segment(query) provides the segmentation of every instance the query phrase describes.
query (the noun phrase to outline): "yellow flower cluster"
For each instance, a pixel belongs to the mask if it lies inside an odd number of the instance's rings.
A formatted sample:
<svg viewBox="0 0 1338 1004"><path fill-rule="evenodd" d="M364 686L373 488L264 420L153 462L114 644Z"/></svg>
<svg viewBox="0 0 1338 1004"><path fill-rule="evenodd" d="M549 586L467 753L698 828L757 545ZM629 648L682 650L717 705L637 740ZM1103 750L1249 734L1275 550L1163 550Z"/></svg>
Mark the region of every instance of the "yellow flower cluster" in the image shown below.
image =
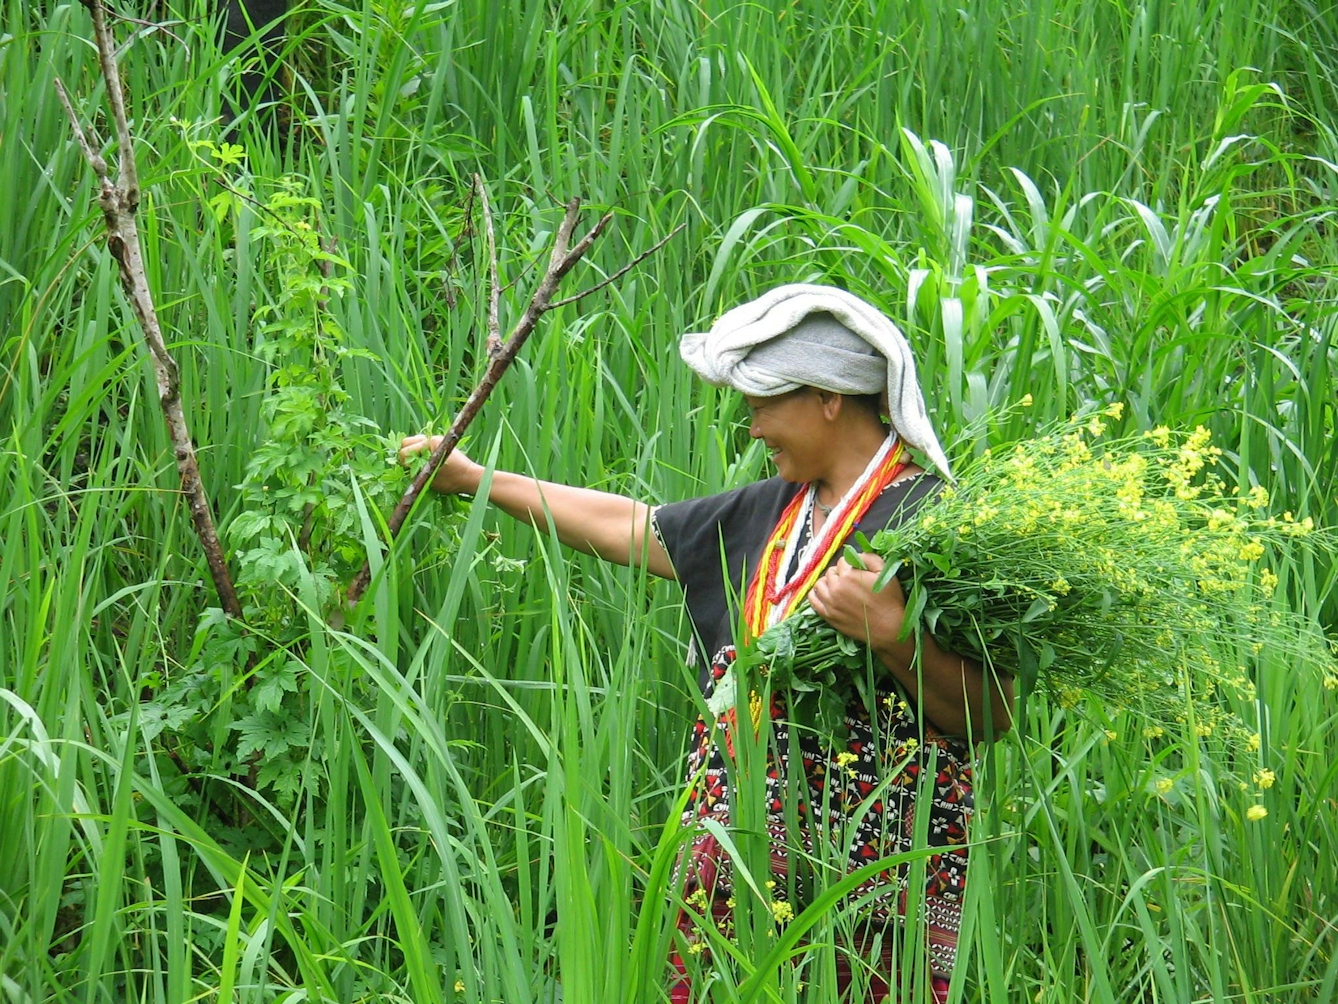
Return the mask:
<svg viewBox="0 0 1338 1004"><path fill-rule="evenodd" d="M1178 499L1188 501L1199 497L1205 486L1196 482L1196 477L1209 465L1215 465L1222 453L1221 449L1211 444L1211 433L1205 428L1199 425L1179 447L1173 459L1163 460L1163 473L1166 480L1173 488ZM1169 430L1159 426L1151 435L1160 447L1169 446L1170 438ZM1209 485L1216 484L1210 480Z"/></svg>
<svg viewBox="0 0 1338 1004"><path fill-rule="evenodd" d="M1218 472L1223 453L1202 425L1186 435L1161 426L1139 436L1105 439L1109 420L1122 420L1124 405L1116 403L1036 439L986 454L959 472L959 482L922 510L918 519L873 541L886 558L902 559L912 578L902 584L926 589L938 641L1008 671L1034 674L1034 684L1065 708L1077 708L1091 695L1110 707L1136 710L1147 716L1146 738L1160 738L1167 722L1178 721L1200 738L1248 747L1259 738L1228 710L1232 702L1253 700L1253 661L1276 656L1320 667L1327 685L1338 687L1338 663L1298 631L1298 620L1272 601L1280 581L1267 559L1285 552L1290 539L1315 532L1312 519L1268 516L1269 492L1259 485L1235 491ZM1027 649L1035 654L1030 668L1018 662ZM934 554L934 565L918 561L925 554Z"/></svg>

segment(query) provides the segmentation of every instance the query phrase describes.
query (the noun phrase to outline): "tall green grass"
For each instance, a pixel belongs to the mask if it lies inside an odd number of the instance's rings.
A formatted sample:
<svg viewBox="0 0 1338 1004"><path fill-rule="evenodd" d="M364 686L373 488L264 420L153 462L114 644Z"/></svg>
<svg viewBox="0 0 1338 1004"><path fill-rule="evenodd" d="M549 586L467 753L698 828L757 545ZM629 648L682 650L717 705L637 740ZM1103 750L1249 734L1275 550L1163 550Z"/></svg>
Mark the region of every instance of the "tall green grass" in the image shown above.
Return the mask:
<svg viewBox="0 0 1338 1004"><path fill-rule="evenodd" d="M1323 5L1240 0L1161 3L1030 2L775 4L343 4L320 0L295 12L284 85L290 130L274 141L261 108L240 127L247 158L230 183L257 191L295 174L321 206L309 220L351 265L352 291L329 307L358 356L341 365L350 408L391 435L444 425L478 373L484 303L480 250L461 226L470 175L487 178L499 208L504 323L522 308L533 261L574 193L617 216L572 287L607 273L683 221L686 233L606 293L551 314L482 417L469 448L498 465L667 501L763 475L731 396L693 383L676 357L676 336L773 283L807 278L843 283L881 304L911 335L937 425L960 452L985 448L1093 401L1124 400L1130 428L1206 424L1242 481L1266 486L1279 509L1336 522L1335 315L1338 41ZM80 5L9 2L0 34L0 433L0 998L8 1001L399 1000L656 1001L664 992L683 737L697 706L682 658L687 628L675 590L571 554L475 505L425 503L357 616L331 628L309 572L293 582L295 684L307 784L291 803L247 788L232 768L228 691L195 725L218 742L214 763L186 764L160 696L196 668L199 616L213 601L179 496L149 369L102 244L92 185L52 91L59 74L93 122L101 91ZM955 1001L1329 1001L1338 989L1332 693L1266 654L1257 666L1259 750L1251 762L1200 742L1143 739L1140 722L1029 704L1023 728L983 753L967 920ZM124 57L146 197L141 225L211 496L225 524L237 517L247 460L266 437L261 407L268 383L254 311L282 297L248 202L220 221L206 206L222 190L202 140L222 140L223 90L236 71L216 50L205 4L179 1L170 33L137 27ZM1278 562L1287 601L1334 625L1333 567L1301 553ZM749 972L756 954L721 979L718 1000L763 985L782 1000L833 1001L827 981ZM1250 777L1266 765L1277 782L1261 792ZM374 540L378 517L365 505L359 523Z"/></svg>

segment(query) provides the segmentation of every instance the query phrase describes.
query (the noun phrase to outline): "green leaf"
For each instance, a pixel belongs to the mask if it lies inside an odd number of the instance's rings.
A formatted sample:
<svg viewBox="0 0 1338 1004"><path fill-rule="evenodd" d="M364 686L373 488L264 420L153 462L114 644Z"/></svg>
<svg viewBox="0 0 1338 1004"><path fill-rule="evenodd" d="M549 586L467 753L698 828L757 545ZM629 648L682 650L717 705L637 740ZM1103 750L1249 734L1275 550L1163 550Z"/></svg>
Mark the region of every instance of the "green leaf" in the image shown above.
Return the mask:
<svg viewBox="0 0 1338 1004"><path fill-rule="evenodd" d="M245 159L245 148L240 145L224 142L210 151L221 167L227 167L242 164Z"/></svg>
<svg viewBox="0 0 1338 1004"><path fill-rule="evenodd" d="M1038 670L1043 671L1053 665L1056 659L1056 653L1052 645L1048 642L1043 642L1040 647L1040 653L1038 663Z"/></svg>
<svg viewBox="0 0 1338 1004"><path fill-rule="evenodd" d="M1018 636L1016 640L1016 646L1018 657L1018 680L1021 685L1020 692L1023 697L1031 693L1034 689L1039 669L1039 661L1037 652L1030 642L1022 636Z"/></svg>
<svg viewBox="0 0 1338 1004"><path fill-rule="evenodd" d="M276 667L272 665L264 671L252 691L252 702L260 709L275 712L280 710L285 693L295 693L298 688L298 671L300 664L290 658Z"/></svg>
<svg viewBox="0 0 1338 1004"><path fill-rule="evenodd" d="M310 728L302 721L270 711L259 711L232 723L230 728L241 734L236 753L238 759L245 759L258 751L267 758L277 756L291 748L304 748L310 740Z"/></svg>
<svg viewBox="0 0 1338 1004"><path fill-rule="evenodd" d="M227 531L233 542L240 544L248 541L271 528L273 524L273 519L269 514L259 510L244 510L234 517L227 527Z"/></svg>
<svg viewBox="0 0 1338 1004"><path fill-rule="evenodd" d="M949 557L941 553L931 551L927 551L922 554L923 558L927 560L942 574L946 577L954 577L959 573Z"/></svg>
<svg viewBox="0 0 1338 1004"><path fill-rule="evenodd" d="M927 630L932 634L937 631L939 621L944 611L941 607L935 606L926 606L922 616L922 620Z"/></svg>
<svg viewBox="0 0 1338 1004"><path fill-rule="evenodd" d="M1021 623L1029 623L1052 609L1053 604L1051 600L1048 596L1042 595L1035 598L1021 618Z"/></svg>
<svg viewBox="0 0 1338 1004"><path fill-rule="evenodd" d="M260 787L273 790L285 804L289 804L301 793L303 786L303 777L301 767L289 754L267 759L260 767L256 776L257 783Z"/></svg>
<svg viewBox="0 0 1338 1004"><path fill-rule="evenodd" d="M844 739L846 706L842 691L835 688L826 688L818 692L818 706L815 724L820 736L834 745L842 744Z"/></svg>
<svg viewBox="0 0 1338 1004"><path fill-rule="evenodd" d="M921 615L924 610L928 600L928 590L917 581L913 586L907 603L901 629L898 635L898 641L903 642L910 638L920 627Z"/></svg>
<svg viewBox="0 0 1338 1004"><path fill-rule="evenodd" d="M902 569L905 563L901 558L893 561L888 561L875 580L873 588L875 592L881 591Z"/></svg>
<svg viewBox="0 0 1338 1004"><path fill-rule="evenodd" d="M220 223L230 217L235 211L240 202L232 192L225 190L217 193L207 200L207 204L215 222Z"/></svg>
<svg viewBox="0 0 1338 1004"><path fill-rule="evenodd" d="M241 666L256 649L256 639L250 634L244 632L244 626L227 619L213 622L206 627L202 621L202 630L204 634L198 644L201 666L207 670L222 665Z"/></svg>
<svg viewBox="0 0 1338 1004"><path fill-rule="evenodd" d="M141 706L139 727L145 742L150 742L164 731L175 732L196 716L198 710L191 706L153 702ZM117 716L118 723L124 716Z"/></svg>

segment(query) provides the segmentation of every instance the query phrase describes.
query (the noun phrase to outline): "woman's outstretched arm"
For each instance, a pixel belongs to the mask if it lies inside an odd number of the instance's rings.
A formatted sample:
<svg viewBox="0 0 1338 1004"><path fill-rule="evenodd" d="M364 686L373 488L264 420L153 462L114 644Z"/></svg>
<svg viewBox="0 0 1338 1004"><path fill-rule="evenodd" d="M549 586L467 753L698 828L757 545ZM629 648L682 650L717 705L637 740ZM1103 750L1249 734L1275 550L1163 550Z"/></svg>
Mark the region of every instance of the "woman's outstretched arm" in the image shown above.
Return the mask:
<svg viewBox="0 0 1338 1004"><path fill-rule="evenodd" d="M676 578L667 553L649 530L650 506L622 495L539 480L520 474L498 470L492 474L488 500L516 519L534 525L539 531L548 531L551 522L560 540L568 546L616 563L643 567L651 574L670 579ZM445 494L477 494L485 469L457 449L441 465L430 487ZM404 438L399 451L402 461L420 452L429 456L441 438L418 435Z"/></svg>

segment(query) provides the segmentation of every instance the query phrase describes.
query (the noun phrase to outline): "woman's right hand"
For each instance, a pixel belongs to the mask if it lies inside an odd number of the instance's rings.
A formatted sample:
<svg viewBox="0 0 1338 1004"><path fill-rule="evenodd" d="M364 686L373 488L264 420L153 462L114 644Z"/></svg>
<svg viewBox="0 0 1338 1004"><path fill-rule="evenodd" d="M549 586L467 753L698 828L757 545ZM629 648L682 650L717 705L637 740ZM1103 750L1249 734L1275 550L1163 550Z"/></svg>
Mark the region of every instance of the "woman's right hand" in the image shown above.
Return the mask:
<svg viewBox="0 0 1338 1004"><path fill-rule="evenodd" d="M433 490L446 494L472 494L477 492L484 469L456 447L447 457L438 470L431 484ZM401 442L399 457L402 463L406 463L414 454L423 453L425 459L429 458L444 437L420 435L406 436Z"/></svg>

